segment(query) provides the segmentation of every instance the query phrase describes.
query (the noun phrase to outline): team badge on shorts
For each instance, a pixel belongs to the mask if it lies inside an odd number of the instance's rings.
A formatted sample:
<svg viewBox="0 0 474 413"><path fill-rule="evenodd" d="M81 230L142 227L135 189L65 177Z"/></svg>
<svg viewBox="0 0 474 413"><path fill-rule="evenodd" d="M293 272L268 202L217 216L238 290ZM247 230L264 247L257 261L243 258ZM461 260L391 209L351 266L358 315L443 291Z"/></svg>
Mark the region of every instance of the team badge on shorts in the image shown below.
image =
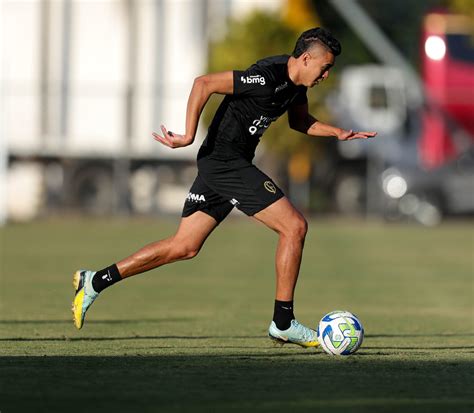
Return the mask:
<svg viewBox="0 0 474 413"><path fill-rule="evenodd" d="M269 192L273 193L274 195L276 192L276 188L273 182L269 181L265 181L264 184L265 189Z"/></svg>

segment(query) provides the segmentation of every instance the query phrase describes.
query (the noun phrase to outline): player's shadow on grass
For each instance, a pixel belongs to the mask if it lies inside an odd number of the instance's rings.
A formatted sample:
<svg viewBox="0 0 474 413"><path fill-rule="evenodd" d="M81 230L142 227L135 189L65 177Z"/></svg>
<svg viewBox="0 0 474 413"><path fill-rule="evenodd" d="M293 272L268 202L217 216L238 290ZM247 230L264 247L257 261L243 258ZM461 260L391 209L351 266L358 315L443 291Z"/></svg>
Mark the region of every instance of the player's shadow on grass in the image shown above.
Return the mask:
<svg viewBox="0 0 474 413"><path fill-rule="evenodd" d="M0 402L2 411L47 411L190 411L197 412L220 411L270 411L393 412L445 412L472 411L473 391L468 384L472 379L473 361L419 360L381 359L360 357L334 358L321 353L297 351L282 357L278 352L267 354L234 354L139 356L98 356L0 357ZM335 398L335 383L341 389Z"/></svg>

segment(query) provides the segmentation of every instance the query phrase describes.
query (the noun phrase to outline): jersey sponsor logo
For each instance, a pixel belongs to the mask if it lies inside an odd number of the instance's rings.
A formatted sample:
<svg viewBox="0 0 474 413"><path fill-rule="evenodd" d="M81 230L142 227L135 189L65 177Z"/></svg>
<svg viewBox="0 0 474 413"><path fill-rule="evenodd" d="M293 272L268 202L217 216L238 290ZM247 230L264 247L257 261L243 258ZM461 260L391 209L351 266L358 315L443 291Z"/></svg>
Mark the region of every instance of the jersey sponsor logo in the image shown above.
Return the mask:
<svg viewBox="0 0 474 413"><path fill-rule="evenodd" d="M263 76L259 75L251 75L249 76L241 76L240 80L245 84L258 84L262 85L262 86L266 84L265 78Z"/></svg>
<svg viewBox="0 0 474 413"><path fill-rule="evenodd" d="M264 184L265 189L269 192L273 193L274 195L276 192L276 188L273 182L269 181L265 181Z"/></svg>
<svg viewBox="0 0 474 413"><path fill-rule="evenodd" d="M258 132L256 131L267 129L273 121L277 120L279 118L277 117L267 117L262 115L259 119L255 119L252 123L252 124L248 129L251 135L253 135Z"/></svg>
<svg viewBox="0 0 474 413"><path fill-rule="evenodd" d="M288 83L286 80L284 83L276 87L274 93L277 93L284 89L288 87Z"/></svg>
<svg viewBox="0 0 474 413"><path fill-rule="evenodd" d="M188 193L186 200L192 202L204 202L206 201L204 195L191 193Z"/></svg>

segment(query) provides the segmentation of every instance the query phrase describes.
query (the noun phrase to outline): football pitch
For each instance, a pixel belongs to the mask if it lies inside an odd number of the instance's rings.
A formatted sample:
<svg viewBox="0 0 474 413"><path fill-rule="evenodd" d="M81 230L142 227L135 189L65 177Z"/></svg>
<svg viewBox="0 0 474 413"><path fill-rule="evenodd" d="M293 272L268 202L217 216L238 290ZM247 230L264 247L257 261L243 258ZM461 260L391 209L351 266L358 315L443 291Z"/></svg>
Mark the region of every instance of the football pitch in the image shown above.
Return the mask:
<svg viewBox="0 0 474 413"><path fill-rule="evenodd" d="M0 412L43 412L110 411L121 412L232 411L290 412L294 411L349 412L472 412L474 408L474 323L473 318L474 234L472 221L448 222L436 228L331 219L311 221L296 295L295 314L300 322L315 327L323 314L338 309L353 311L363 321L366 337L361 349L352 357L334 358L317 349L305 349L295 346L275 347L266 336L273 309L275 234L249 219L232 217L212 234L195 260L176 263L119 283L103 292L91 308L82 331L76 331L71 319L72 271L81 268L101 269L149 242L166 237L174 231L177 220L109 220L63 219L8 226L0 230Z"/></svg>

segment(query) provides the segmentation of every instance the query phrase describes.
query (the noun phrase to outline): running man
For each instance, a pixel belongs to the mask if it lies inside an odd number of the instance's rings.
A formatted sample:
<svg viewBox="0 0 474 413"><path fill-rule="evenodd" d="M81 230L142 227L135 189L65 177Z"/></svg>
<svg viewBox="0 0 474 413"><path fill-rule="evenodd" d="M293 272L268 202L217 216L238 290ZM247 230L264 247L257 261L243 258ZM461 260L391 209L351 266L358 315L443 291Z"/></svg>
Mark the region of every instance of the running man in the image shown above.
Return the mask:
<svg viewBox="0 0 474 413"><path fill-rule="evenodd" d="M290 128L309 135L334 137L340 140L365 139L376 136L376 132L356 132L324 124L308 113L307 88L315 86L327 78L341 50L340 44L326 29L314 28L302 33L291 56L285 55L263 58L243 72L238 70L205 75L195 79L187 105L185 135L173 133L161 125L161 134L153 133L154 139L172 149L188 146L193 143L201 113L210 96L214 93L226 95L215 115L197 157L198 174L185 201L181 221L176 233L171 237L149 244L125 259L99 271L79 270L73 276L75 295L72 308L75 326L80 329L83 325L86 312L102 290L125 278L177 261L195 257L212 231L224 220L234 207L263 223L279 235L276 256L276 293L273 319L269 328L269 338L284 343L293 343L306 347L316 347L318 343L315 331L297 322L293 312L293 298L301 261L307 226L305 218L290 202L273 180L251 163L261 137L270 124L288 110Z"/></svg>

